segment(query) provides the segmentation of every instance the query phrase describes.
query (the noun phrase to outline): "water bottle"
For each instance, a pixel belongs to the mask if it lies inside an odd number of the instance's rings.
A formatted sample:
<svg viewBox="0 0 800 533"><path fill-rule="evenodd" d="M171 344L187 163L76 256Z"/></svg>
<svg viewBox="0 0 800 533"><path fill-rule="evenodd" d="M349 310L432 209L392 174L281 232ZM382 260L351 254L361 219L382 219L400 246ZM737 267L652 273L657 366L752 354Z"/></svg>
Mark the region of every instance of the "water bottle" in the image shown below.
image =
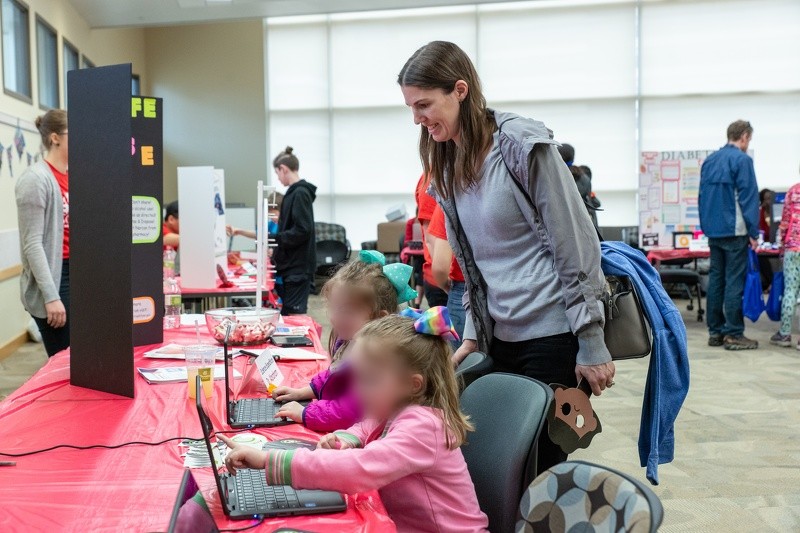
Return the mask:
<svg viewBox="0 0 800 533"><path fill-rule="evenodd" d="M163 273L164 277L163 286L165 301L164 329L176 329L180 327L180 317L182 309L182 304L180 287L175 276L175 265L176 251L168 246L164 251L163 258Z"/></svg>
<svg viewBox="0 0 800 533"><path fill-rule="evenodd" d="M176 251L171 247L165 247L163 254L163 279L166 280L175 277L175 269Z"/></svg>
<svg viewBox="0 0 800 533"><path fill-rule="evenodd" d="M164 318L164 329L176 329L180 327L180 318L182 310L182 303L180 287L176 279L174 277L164 280L165 311Z"/></svg>

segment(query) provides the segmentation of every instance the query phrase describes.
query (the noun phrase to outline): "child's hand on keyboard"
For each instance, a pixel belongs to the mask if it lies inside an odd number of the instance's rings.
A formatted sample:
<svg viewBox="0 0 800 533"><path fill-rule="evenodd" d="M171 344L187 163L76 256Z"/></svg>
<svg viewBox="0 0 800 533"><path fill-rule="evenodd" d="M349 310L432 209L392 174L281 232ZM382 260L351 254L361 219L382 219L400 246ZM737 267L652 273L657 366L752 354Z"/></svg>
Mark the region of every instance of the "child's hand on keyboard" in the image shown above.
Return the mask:
<svg viewBox="0 0 800 533"><path fill-rule="evenodd" d="M227 445L230 450L225 459L226 469L234 476L238 469L264 469L266 461L267 453L249 446L237 443L222 435L217 434L217 438L221 440Z"/></svg>
<svg viewBox="0 0 800 533"><path fill-rule="evenodd" d="M343 450L348 449L355 448L355 446L351 443L342 439L340 439L333 433L329 433L331 434L327 434L321 438L317 445L318 448L325 449Z"/></svg>
<svg viewBox="0 0 800 533"><path fill-rule="evenodd" d="M283 386L279 386L272 390L272 396L275 401L282 402L286 402L304 400L309 400L315 398L311 388L307 387L299 389Z"/></svg>
<svg viewBox="0 0 800 533"><path fill-rule="evenodd" d="M304 407L296 401L292 401L283 405L280 409L275 415L276 418L288 418L296 422L301 423L303 415Z"/></svg>

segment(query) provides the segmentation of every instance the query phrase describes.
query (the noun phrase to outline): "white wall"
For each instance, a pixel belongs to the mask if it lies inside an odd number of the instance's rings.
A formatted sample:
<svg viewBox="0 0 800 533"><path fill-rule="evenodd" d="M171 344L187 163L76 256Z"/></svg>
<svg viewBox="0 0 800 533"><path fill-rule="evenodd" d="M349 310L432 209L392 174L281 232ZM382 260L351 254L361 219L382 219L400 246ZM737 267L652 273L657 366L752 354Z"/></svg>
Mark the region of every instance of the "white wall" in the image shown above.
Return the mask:
<svg viewBox="0 0 800 533"><path fill-rule="evenodd" d="M264 100L263 22L259 21L168 27L145 30L147 70L151 93L164 99L164 170L165 178L164 197L167 202L177 199L177 166L210 166L225 169L227 202L246 202L250 207L255 207L256 181L267 177L266 126Z"/></svg>
<svg viewBox="0 0 800 533"><path fill-rule="evenodd" d="M31 67L33 102L29 103L8 95L0 90L0 122L8 121L14 125L0 123L0 143L7 147L11 145L18 118L26 144L25 151L35 155L39 153L41 141L33 125L34 118L43 112L39 106L37 90L36 35L35 28L36 14L57 30L58 37L59 89L63 106L65 90L61 71L63 47L62 43L65 38L98 66L129 62L133 64L133 72L141 74L142 83L145 87L143 30L136 29L92 30L66 0L24 0L29 9ZM8 238L8 232L15 233L17 229L17 213L14 192L16 180L27 165L26 155L20 160L14 150L12 178L6 154L1 155L3 163L0 169L0 232L4 233L0 241L0 263L4 268L9 265L9 258L13 257L12 262L18 264L18 251L15 239ZM19 280L15 277L0 281L0 347L24 332L30 319L20 303ZM2 75L2 57L0 57L0 78Z"/></svg>
<svg viewBox="0 0 800 533"><path fill-rule="evenodd" d="M716 148L724 144L727 124L741 117L751 121L756 129L752 145L759 185L781 190L798 180L800 147L800 3L795 0L747 0L645 1L637 17L637 2L622 0L565 2L549 1L266 19L268 133L271 154L291 143L301 161L301 174L321 186L316 217L344 223L354 244L374 237L375 227L388 205L411 192L421 170L416 148L417 132L396 85L396 75L410 54L430 40L454 40L475 60L490 106L541 119L555 132L556 139L576 146L576 162L592 166L595 189L605 208L597 214L601 225L637 225L636 194L639 150Z"/></svg>

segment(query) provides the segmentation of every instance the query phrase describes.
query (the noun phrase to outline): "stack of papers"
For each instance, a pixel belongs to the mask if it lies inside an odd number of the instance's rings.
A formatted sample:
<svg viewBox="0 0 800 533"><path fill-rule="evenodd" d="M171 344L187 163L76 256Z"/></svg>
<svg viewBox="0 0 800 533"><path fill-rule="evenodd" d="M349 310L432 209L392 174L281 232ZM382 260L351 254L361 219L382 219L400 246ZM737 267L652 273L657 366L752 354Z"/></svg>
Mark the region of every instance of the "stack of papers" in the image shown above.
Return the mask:
<svg viewBox="0 0 800 533"><path fill-rule="evenodd" d="M272 336L308 336L309 328L308 326L288 326L282 324L278 326Z"/></svg>
<svg viewBox="0 0 800 533"><path fill-rule="evenodd" d="M241 350L242 354L258 357L266 351L270 353L276 361L303 361L326 360L328 356L300 348L267 348L265 349L245 349Z"/></svg>
<svg viewBox="0 0 800 533"><path fill-rule="evenodd" d="M184 454L184 468L205 468L211 466L205 440L184 440L178 445L183 448L187 448ZM221 468L224 464L224 457L222 450L227 451L227 448L220 440L217 446L212 447L217 468Z"/></svg>
<svg viewBox="0 0 800 533"><path fill-rule="evenodd" d="M136 368L139 373L149 384L188 382L187 368L185 366L181 367L149 368ZM214 370L214 380L224 379L224 369L223 365L215 365ZM233 374L234 380L242 377L241 373L234 369Z"/></svg>

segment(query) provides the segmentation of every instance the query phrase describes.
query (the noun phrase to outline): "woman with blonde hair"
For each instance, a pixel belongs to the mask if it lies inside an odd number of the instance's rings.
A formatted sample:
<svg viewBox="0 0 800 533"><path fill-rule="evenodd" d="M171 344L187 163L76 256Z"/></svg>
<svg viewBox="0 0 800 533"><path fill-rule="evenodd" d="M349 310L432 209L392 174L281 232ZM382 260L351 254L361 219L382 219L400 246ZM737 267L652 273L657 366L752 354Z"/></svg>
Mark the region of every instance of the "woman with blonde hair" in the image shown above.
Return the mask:
<svg viewBox="0 0 800 533"><path fill-rule="evenodd" d="M23 270L21 276L21 296L24 307L33 317L40 331L47 354L51 356L68 347L70 343L68 312L69 306L69 234L68 139L67 112L56 108L34 120L46 152L43 160L27 168L18 181L15 188Z"/></svg>
<svg viewBox="0 0 800 533"><path fill-rule="evenodd" d="M530 376L544 382L572 386L585 379L596 395L613 384L614 366L603 339L604 307L601 300L605 282L600 266L600 248L597 235L569 171L558 152L550 131L539 121L488 109L476 69L465 52L452 42L434 41L414 52L397 76L406 104L411 108L415 124L420 125L419 151L423 166L445 215L448 239L465 277L467 291L464 301L467 313L463 344L453 356L456 364L473 350L489 351L497 370ZM545 435L539 442L539 471L567 458Z"/></svg>

